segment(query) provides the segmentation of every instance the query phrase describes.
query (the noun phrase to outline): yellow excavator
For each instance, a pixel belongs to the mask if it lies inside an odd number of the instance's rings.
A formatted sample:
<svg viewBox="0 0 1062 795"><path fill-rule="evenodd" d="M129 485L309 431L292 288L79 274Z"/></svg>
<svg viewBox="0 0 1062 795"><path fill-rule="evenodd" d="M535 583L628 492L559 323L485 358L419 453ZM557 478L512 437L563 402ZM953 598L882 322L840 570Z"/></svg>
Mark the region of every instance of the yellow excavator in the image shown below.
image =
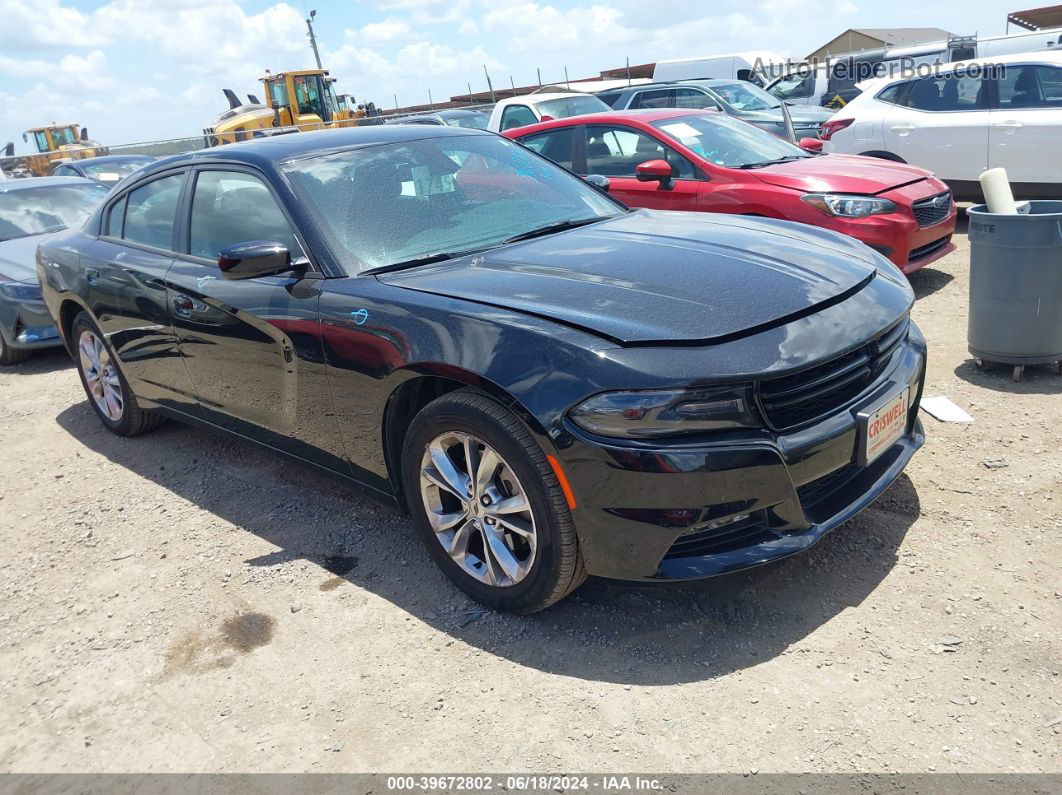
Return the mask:
<svg viewBox="0 0 1062 795"><path fill-rule="evenodd" d="M244 103L230 89L222 89L231 107L216 118L212 126L203 130L206 146L212 146L266 136L311 130L357 125L363 119L372 118L379 115L372 103L354 108L350 106L353 101L347 94L337 98L333 85L337 79L329 76L328 70L315 69L283 72L275 74L268 71L261 80L265 93L265 104L254 95L247 95L248 102Z"/></svg>
<svg viewBox="0 0 1062 795"><path fill-rule="evenodd" d="M14 144L8 143L4 150L5 157L0 163L0 167L10 176L47 176L56 162L61 160L89 158L108 154L109 150L97 142L89 140L87 128L82 128L77 124L58 124L54 122L50 125L33 128L23 133L23 140L29 142L31 135L38 153L18 157L14 157Z"/></svg>

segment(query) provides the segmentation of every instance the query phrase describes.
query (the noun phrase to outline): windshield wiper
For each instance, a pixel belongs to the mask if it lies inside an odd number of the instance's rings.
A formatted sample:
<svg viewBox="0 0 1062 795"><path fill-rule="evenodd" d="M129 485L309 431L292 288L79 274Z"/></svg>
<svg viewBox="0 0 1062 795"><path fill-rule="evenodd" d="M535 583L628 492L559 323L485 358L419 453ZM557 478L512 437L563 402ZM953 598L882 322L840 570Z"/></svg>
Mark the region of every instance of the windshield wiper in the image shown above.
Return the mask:
<svg viewBox="0 0 1062 795"><path fill-rule="evenodd" d="M790 155L779 158L763 161L738 165L736 168L741 169L751 169L764 167L766 166L788 162L799 159L805 159L809 155Z"/></svg>
<svg viewBox="0 0 1062 795"><path fill-rule="evenodd" d="M404 269L454 259L472 254L483 249L471 249L466 251L448 252L438 252L368 269L361 271L359 275L366 275Z"/></svg>
<svg viewBox="0 0 1062 795"><path fill-rule="evenodd" d="M579 227L599 221L606 220L602 217L595 217L595 218L572 220L567 220L550 224L530 230L504 240L503 244L513 243L538 237L565 230Z"/></svg>

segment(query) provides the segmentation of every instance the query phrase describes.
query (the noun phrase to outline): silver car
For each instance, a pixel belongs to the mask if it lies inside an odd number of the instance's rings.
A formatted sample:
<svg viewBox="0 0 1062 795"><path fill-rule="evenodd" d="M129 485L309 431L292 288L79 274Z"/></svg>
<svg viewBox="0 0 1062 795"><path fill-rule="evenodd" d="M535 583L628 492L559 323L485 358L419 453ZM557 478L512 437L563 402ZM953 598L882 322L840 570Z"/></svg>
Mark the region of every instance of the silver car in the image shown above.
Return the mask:
<svg viewBox="0 0 1062 795"><path fill-rule="evenodd" d="M50 235L69 227L80 226L108 193L108 188L93 180L71 177L42 177L22 179L8 179L0 183L0 365L11 365L26 360L35 349L62 346L62 341L41 296L36 267L37 244Z"/></svg>

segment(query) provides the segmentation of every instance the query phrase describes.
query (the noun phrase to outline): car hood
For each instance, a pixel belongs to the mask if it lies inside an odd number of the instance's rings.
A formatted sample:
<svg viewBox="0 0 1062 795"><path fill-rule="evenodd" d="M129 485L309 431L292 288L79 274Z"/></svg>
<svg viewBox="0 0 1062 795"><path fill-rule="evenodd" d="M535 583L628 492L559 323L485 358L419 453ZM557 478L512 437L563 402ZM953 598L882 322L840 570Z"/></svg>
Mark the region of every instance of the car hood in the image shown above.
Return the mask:
<svg viewBox="0 0 1062 795"><path fill-rule="evenodd" d="M929 178L931 173L920 168L877 158L853 155L827 154L778 164L750 171L757 179L768 184L808 192L841 192L873 195Z"/></svg>
<svg viewBox="0 0 1062 795"><path fill-rule="evenodd" d="M497 306L550 319L626 345L672 342L689 344L719 342L750 334L814 313L817 308L837 303L865 287L877 272L873 253L853 239L808 225L730 215L639 210L582 228L506 246L439 264L377 275L381 281L394 286Z"/></svg>
<svg viewBox="0 0 1062 795"><path fill-rule="evenodd" d="M14 281L32 283L36 283L38 279L36 268L36 253L38 244L54 234L50 232L45 234L22 237L4 241L0 241L0 275Z"/></svg>

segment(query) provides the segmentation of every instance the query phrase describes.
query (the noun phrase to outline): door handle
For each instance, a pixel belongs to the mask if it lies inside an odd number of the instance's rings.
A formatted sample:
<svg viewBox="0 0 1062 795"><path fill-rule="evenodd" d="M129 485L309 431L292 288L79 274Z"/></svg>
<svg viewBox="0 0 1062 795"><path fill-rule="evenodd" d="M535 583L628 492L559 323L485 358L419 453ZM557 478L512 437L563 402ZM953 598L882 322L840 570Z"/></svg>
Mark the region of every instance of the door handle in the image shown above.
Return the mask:
<svg viewBox="0 0 1062 795"><path fill-rule="evenodd" d="M1002 129L1015 130L1023 127L1024 126L1020 121L1014 120L1008 120L999 122L992 125L993 127Z"/></svg>
<svg viewBox="0 0 1062 795"><path fill-rule="evenodd" d="M889 128L891 132L896 133L900 135L904 135L916 129L916 125L904 123L905 124L895 124L890 126Z"/></svg>
<svg viewBox="0 0 1062 795"><path fill-rule="evenodd" d="M194 308L194 304L192 300L185 296L174 296L171 301L174 313L179 316L186 318L191 316Z"/></svg>
<svg viewBox="0 0 1062 795"><path fill-rule="evenodd" d="M91 285L95 285L99 283L99 269L92 267L87 267L84 272L87 283Z"/></svg>

